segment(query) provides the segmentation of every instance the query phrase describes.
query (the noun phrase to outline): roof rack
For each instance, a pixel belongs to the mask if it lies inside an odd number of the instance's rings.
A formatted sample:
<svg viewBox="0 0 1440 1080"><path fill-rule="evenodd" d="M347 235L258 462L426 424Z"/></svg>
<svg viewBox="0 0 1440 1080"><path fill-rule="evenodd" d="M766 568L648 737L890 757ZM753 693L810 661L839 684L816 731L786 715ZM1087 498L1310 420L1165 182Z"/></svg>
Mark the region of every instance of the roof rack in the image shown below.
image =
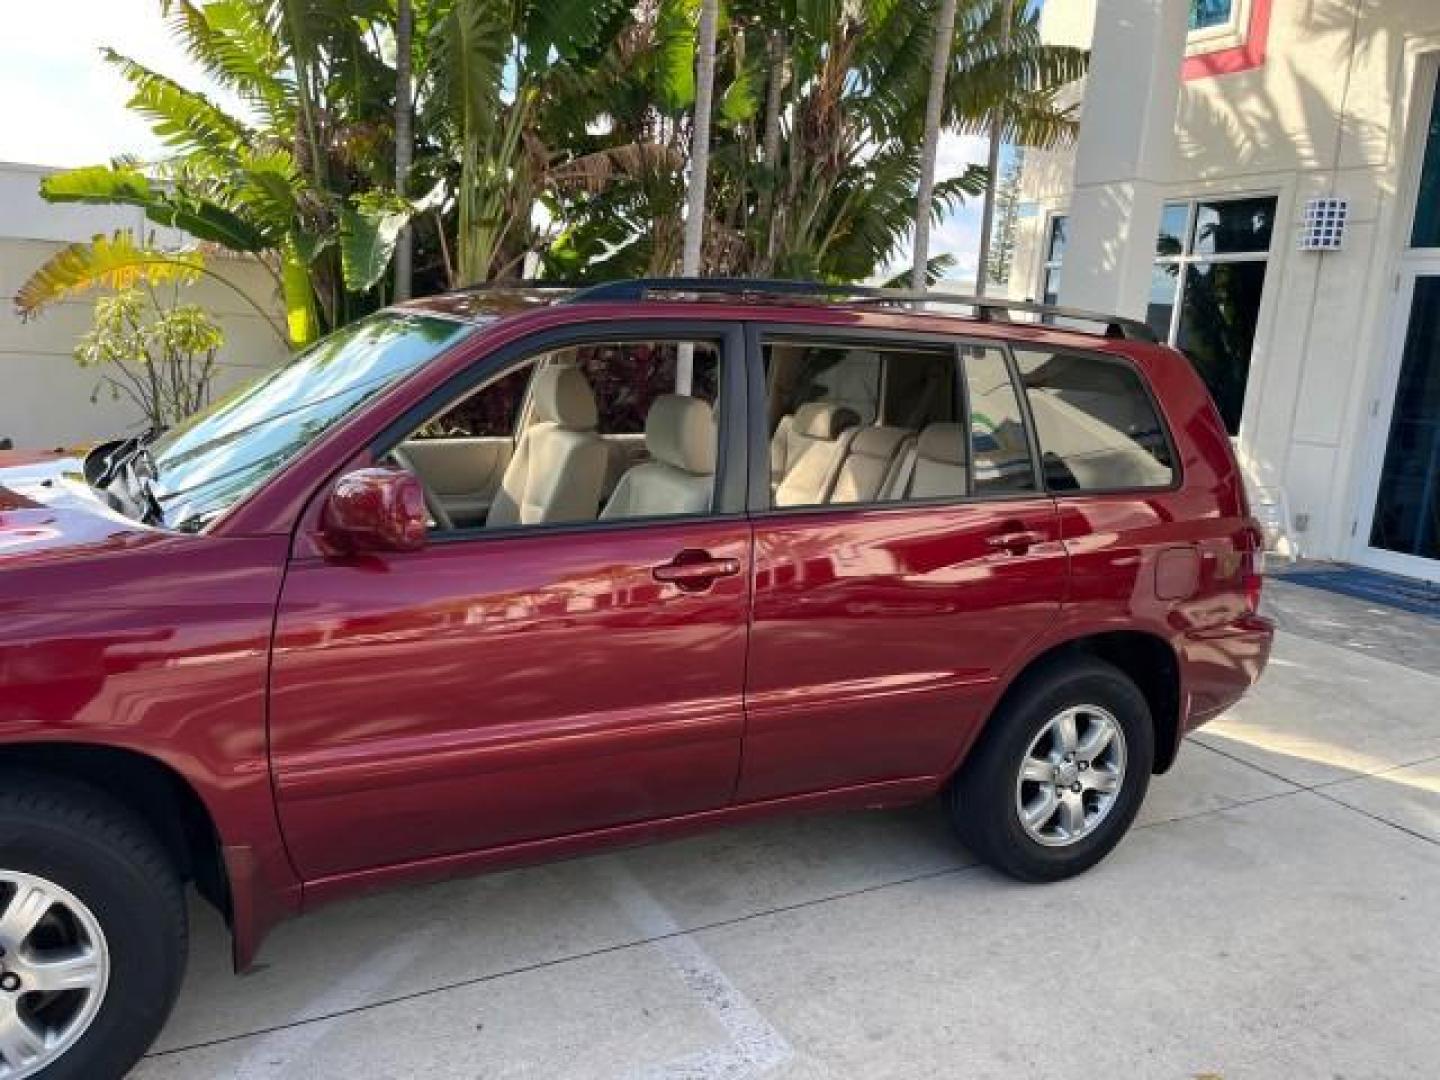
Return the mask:
<svg viewBox="0 0 1440 1080"><path fill-rule="evenodd" d="M694 278L676 277L632 279L605 283L582 288L565 298L562 303L611 302L636 302L667 294L693 294L701 297L790 298L846 303L864 303L906 305L936 305L971 308L976 319L986 322L1008 322L1012 313L1032 314L1045 319L1060 319L1101 324L1107 337L1156 343L1158 337L1146 323L1118 316L1031 302L873 287L840 285L800 280L737 278Z"/></svg>

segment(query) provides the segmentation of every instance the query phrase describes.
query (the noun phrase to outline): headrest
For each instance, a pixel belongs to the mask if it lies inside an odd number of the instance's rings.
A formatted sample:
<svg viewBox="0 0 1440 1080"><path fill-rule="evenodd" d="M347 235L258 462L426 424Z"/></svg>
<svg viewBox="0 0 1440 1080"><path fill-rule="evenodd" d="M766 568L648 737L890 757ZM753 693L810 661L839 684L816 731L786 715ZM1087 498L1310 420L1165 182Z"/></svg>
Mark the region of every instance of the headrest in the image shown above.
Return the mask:
<svg viewBox="0 0 1440 1080"><path fill-rule="evenodd" d="M860 417L854 410L846 406L822 402L813 402L800 406L796 411L793 426L795 432L808 437L829 440L837 439L843 432L860 424Z"/></svg>
<svg viewBox="0 0 1440 1080"><path fill-rule="evenodd" d="M554 422L564 428L575 430L592 430L597 422L597 410L593 390L582 372L576 367L547 365L541 368L535 378L533 396L536 419L545 422Z"/></svg>
<svg viewBox="0 0 1440 1080"><path fill-rule="evenodd" d="M893 456L900 443L906 439L911 433L902 428L883 426L870 426L862 429L857 433L850 446L850 454L887 460Z"/></svg>
<svg viewBox="0 0 1440 1080"><path fill-rule="evenodd" d="M917 447L917 458L958 466L965 465L967 458L966 441L962 425L955 423L934 423L925 427L920 434Z"/></svg>
<svg viewBox="0 0 1440 1080"><path fill-rule="evenodd" d="M653 458L693 474L708 475L714 473L716 460L716 427L711 408L706 402L692 397L670 394L657 397L647 414L645 434L646 449Z"/></svg>

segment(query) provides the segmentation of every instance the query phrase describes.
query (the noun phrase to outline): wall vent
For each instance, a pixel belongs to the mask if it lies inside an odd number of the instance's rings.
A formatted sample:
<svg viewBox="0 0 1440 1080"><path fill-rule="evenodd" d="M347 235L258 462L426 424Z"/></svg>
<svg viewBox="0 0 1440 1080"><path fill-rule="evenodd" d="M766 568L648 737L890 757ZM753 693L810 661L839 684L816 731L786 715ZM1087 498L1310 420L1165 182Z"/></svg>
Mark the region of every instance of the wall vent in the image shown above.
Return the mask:
<svg viewBox="0 0 1440 1080"><path fill-rule="evenodd" d="M1298 247L1302 251L1334 251L1342 249L1346 224L1348 219L1348 200L1336 197L1321 197L1308 200L1305 205Z"/></svg>

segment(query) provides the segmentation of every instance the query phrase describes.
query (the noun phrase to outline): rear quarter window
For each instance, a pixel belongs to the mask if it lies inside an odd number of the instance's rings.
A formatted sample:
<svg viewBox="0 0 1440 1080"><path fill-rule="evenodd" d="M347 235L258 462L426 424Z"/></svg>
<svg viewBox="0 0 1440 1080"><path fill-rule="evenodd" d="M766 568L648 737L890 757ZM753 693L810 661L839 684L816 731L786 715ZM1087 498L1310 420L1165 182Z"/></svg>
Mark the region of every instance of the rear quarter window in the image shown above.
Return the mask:
<svg viewBox="0 0 1440 1080"><path fill-rule="evenodd" d="M1171 443L1139 373L1127 361L1095 354L1016 347L1014 354L1034 420L1046 484L1052 492L1167 488L1177 479Z"/></svg>

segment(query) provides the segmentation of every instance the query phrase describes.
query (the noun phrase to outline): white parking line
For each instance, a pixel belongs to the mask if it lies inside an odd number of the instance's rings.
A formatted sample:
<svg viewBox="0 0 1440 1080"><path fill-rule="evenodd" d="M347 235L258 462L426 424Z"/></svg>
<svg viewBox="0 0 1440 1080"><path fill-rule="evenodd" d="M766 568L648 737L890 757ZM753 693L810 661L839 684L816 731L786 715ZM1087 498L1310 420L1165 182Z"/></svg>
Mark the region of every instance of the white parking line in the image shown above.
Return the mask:
<svg viewBox="0 0 1440 1080"><path fill-rule="evenodd" d="M392 985L439 936L448 923L442 918L436 918L429 923L396 938L390 946L373 952L365 962L307 1002L300 1012L305 1016L327 1016L372 1002ZM314 1073L305 1065L309 1051L335 1029L331 1022L322 1020L274 1030L260 1037L230 1075L229 1080L281 1080L288 1077L309 1077Z"/></svg>
<svg viewBox="0 0 1440 1080"><path fill-rule="evenodd" d="M664 906L625 868L619 857L596 863L596 870L627 917L645 937L664 937L654 947L669 961L698 1002L730 1036L728 1045L705 1049L664 1063L643 1067L628 1074L630 1080L739 1080L760 1075L790 1060L795 1055L791 1046L720 969L716 963L690 935L684 934Z"/></svg>

